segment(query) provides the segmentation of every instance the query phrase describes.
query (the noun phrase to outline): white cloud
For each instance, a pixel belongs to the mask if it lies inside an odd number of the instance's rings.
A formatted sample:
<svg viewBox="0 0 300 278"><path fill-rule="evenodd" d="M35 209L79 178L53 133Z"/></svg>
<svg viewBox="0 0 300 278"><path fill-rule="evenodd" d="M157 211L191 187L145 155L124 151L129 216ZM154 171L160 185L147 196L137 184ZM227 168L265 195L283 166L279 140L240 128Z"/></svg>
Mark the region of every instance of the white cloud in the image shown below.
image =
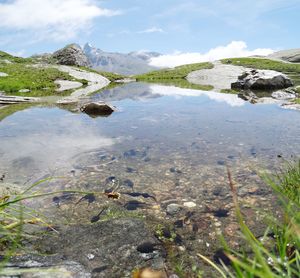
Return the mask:
<svg viewBox="0 0 300 278"><path fill-rule="evenodd" d="M140 34L151 33L164 33L164 30L160 28L156 27L152 27L138 32L136 32Z"/></svg>
<svg viewBox="0 0 300 278"><path fill-rule="evenodd" d="M4 28L10 30L14 30L22 32L26 31L38 33L38 37L60 40L66 40L75 37L79 32L88 28L95 17L111 17L119 14L122 12L101 8L92 0L38 0L13 0L0 3L0 28Z"/></svg>
<svg viewBox="0 0 300 278"><path fill-rule="evenodd" d="M217 102L224 102L233 107L237 107L245 105L245 101L241 99L236 95L232 94L224 94L211 91L205 91L190 89L185 89L176 87L172 87L170 90L170 86L156 85L152 85L151 84L150 89L153 95L171 96L182 97L186 96L195 97L204 95L213 100Z"/></svg>
<svg viewBox="0 0 300 278"><path fill-rule="evenodd" d="M176 52L172 54L162 55L151 59L149 64L153 66L160 67L173 67L181 65L201 62L212 61L224 58L244 57L256 55L264 55L262 56L268 55L274 52L274 50L266 48L260 48L253 50L249 50L245 42L241 41L234 41L225 46L219 46L210 50L206 53L188 52Z"/></svg>

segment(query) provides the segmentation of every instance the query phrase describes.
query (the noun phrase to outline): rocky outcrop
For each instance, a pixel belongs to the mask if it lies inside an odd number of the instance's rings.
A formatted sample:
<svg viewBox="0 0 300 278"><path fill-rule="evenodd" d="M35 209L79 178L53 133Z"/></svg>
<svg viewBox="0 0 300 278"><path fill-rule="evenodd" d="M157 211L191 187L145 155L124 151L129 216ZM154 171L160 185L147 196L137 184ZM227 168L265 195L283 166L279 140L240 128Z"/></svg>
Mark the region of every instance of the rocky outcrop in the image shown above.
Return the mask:
<svg viewBox="0 0 300 278"><path fill-rule="evenodd" d="M293 86L293 82L285 75L281 73L275 71L267 70L251 70L245 72L239 76L237 81L231 84L231 88L234 89L267 90L274 90L286 88Z"/></svg>
<svg viewBox="0 0 300 278"><path fill-rule="evenodd" d="M80 46L76 44L72 44L67 46L62 49L55 52L52 56L52 58L56 60L57 64L73 66L85 66L85 67L89 66L88 60L86 56Z"/></svg>
<svg viewBox="0 0 300 278"><path fill-rule="evenodd" d="M288 50L284 50L276 52L268 56L271 58L273 58L287 61L293 63L300 63L300 49L292 49Z"/></svg>
<svg viewBox="0 0 300 278"><path fill-rule="evenodd" d="M87 114L92 117L103 116L108 116L112 114L115 110L116 109L112 106L103 102L92 102L90 103L85 104L79 109L83 112Z"/></svg>

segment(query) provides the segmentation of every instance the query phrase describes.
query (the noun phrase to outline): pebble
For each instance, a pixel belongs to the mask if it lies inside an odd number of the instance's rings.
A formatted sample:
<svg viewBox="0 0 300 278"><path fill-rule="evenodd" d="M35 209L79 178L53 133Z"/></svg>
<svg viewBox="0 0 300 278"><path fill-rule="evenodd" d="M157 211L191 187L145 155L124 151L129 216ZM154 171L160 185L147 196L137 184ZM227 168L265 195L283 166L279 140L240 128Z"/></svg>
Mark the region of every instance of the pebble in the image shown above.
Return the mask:
<svg viewBox="0 0 300 278"><path fill-rule="evenodd" d="M169 204L167 207L167 213L171 215L174 215L178 213L181 209L181 208L178 204L172 203L173 204Z"/></svg>
<svg viewBox="0 0 300 278"><path fill-rule="evenodd" d="M87 258L90 260L93 260L95 257L95 255L91 254L87 254Z"/></svg>
<svg viewBox="0 0 300 278"><path fill-rule="evenodd" d="M185 207L192 208L196 207L196 203L192 202L186 202L183 204Z"/></svg>

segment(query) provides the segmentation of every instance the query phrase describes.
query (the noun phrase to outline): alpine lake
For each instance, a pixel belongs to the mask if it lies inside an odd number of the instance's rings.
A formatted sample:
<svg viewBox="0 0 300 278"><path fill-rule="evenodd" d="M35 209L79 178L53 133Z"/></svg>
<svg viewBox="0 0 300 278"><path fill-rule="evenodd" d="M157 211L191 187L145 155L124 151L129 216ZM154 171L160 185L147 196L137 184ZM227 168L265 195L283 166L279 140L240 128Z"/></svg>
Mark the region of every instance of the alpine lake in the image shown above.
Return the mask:
<svg viewBox="0 0 300 278"><path fill-rule="evenodd" d="M152 234L156 236L165 250L164 257L171 269L181 264L188 267L210 268L197 257L198 252L212 258L221 246L220 238L225 237L231 248L239 248L242 244L228 179L228 169L236 185L240 204L246 222L257 236L263 235L266 228L263 219L268 212L280 215L275 194L263 181L263 176L280 170L286 162L297 158L300 152L300 112L281 108L276 104L252 104L243 100L236 95L144 83L130 83L90 95L91 101L104 101L116 107L116 111L109 116L92 118L83 113L75 113L63 107L51 106L31 106L3 118L0 123L0 173L5 175L4 184L12 184L23 190L38 181L46 179L33 190L40 193L61 192L51 195L24 201L26 205L38 211L44 219L54 227L79 224L91 226L100 211L97 221L107 221L112 218L125 217L142 219ZM81 191L86 193L76 194L70 191ZM35 232L39 232L40 228L36 227Z"/></svg>

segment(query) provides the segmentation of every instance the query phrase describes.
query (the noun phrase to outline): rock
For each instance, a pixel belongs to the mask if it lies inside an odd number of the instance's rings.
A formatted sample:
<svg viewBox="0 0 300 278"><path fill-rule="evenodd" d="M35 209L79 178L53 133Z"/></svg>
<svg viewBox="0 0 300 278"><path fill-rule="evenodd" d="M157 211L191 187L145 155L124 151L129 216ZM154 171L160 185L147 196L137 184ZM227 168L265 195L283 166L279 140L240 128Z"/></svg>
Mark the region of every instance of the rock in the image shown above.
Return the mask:
<svg viewBox="0 0 300 278"><path fill-rule="evenodd" d="M184 202L183 206L187 207L188 208L192 208L196 207L196 203L192 202Z"/></svg>
<svg viewBox="0 0 300 278"><path fill-rule="evenodd" d="M276 52L270 55L271 58L274 58L284 60L293 63L300 63L300 49L291 49L287 50L284 50Z"/></svg>
<svg viewBox="0 0 300 278"><path fill-rule="evenodd" d="M68 45L62 49L55 52L52 56L57 62L57 64L73 66L83 66L88 67L89 63L87 58L80 46L76 44L72 44Z"/></svg>
<svg viewBox="0 0 300 278"><path fill-rule="evenodd" d="M112 114L115 110L115 107L112 106L107 104L104 102L92 102L90 103L84 104L80 109L81 111L93 117L102 116L108 116Z"/></svg>
<svg viewBox="0 0 300 278"><path fill-rule="evenodd" d="M79 82L66 80L56 80L54 83L60 86L59 87L56 91L61 92L67 90L77 89L78 88L82 86L83 84Z"/></svg>
<svg viewBox="0 0 300 278"><path fill-rule="evenodd" d="M158 261L164 262L165 252L163 247L156 237L147 229L144 223L141 219L131 218L122 218L118 219L112 219L91 224L72 225L67 227L61 228L60 234L52 233L45 235L38 243L41 252L53 253L62 256L67 260L74 261L83 265L88 272L92 272L94 277L109 277L113 278L124 277L132 277L132 271L138 268L149 267L154 268ZM148 242L156 247L151 250L146 250L150 253L141 253L141 246ZM88 257L89 253L94 255L92 261Z"/></svg>
<svg viewBox="0 0 300 278"><path fill-rule="evenodd" d="M300 104L294 103L286 103L288 104L284 104L280 107L287 109L295 110L300 111Z"/></svg>
<svg viewBox="0 0 300 278"><path fill-rule="evenodd" d="M257 103L258 99L258 97L252 92L248 90L249 91L244 91L238 94L238 97L246 101L249 101L251 103Z"/></svg>
<svg viewBox="0 0 300 278"><path fill-rule="evenodd" d="M1 72L0 73L0 77L7 77L8 75L8 74Z"/></svg>
<svg viewBox="0 0 300 278"><path fill-rule="evenodd" d="M181 208L178 204L172 203L173 204L169 204L167 207L167 209L166 209L168 214L170 215L174 215L178 213L181 209Z"/></svg>
<svg viewBox="0 0 300 278"><path fill-rule="evenodd" d="M272 93L272 97L279 100L287 100L296 98L296 97L295 93L291 93L290 91L286 92L288 91L277 91Z"/></svg>
<svg viewBox="0 0 300 278"><path fill-rule="evenodd" d="M5 105L11 104L26 103L31 103L40 101L40 98L31 97L27 97L11 96L0 96L0 104Z"/></svg>
<svg viewBox="0 0 300 278"><path fill-rule="evenodd" d="M28 89L22 89L17 92L22 93L27 93L31 91Z"/></svg>
<svg viewBox="0 0 300 278"><path fill-rule="evenodd" d="M293 86L293 82L285 75L281 73L275 71L267 70L250 70L252 71L247 71L243 73L243 74L239 76L237 81L231 84L231 89L237 89L266 90L272 90L281 89Z"/></svg>
<svg viewBox="0 0 300 278"><path fill-rule="evenodd" d="M12 257L7 265L2 272L6 272L10 273L4 277L8 277L37 278L88 278L92 277L91 273L90 273L80 264L74 261L66 260L61 256L50 256L28 255L24 255L22 256Z"/></svg>

